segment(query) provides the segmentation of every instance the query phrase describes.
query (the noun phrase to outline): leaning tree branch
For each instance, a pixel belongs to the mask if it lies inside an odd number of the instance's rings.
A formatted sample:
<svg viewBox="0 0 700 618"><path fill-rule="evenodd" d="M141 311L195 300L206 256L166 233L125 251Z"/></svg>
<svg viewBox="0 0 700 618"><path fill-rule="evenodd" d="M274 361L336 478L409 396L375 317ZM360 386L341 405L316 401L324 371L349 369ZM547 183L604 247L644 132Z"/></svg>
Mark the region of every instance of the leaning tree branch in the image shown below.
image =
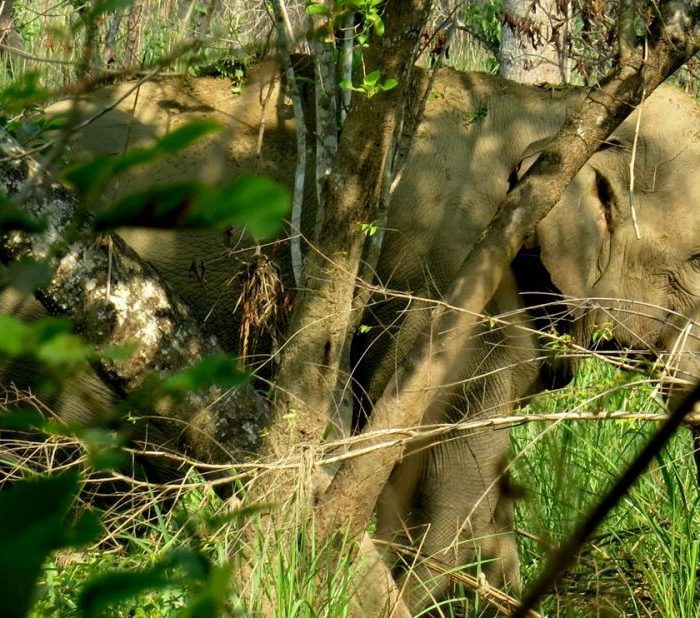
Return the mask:
<svg viewBox="0 0 700 618"><path fill-rule="evenodd" d="M50 283L35 295L50 314L71 317L76 331L97 348L136 343L136 352L127 362L102 358L96 364L96 370L117 394L125 396L139 388L150 373L163 374L188 367L202 357L222 351L215 338L203 333L185 306L160 278L157 272L117 236L96 237L86 224L79 225L79 205L75 195L49 177L45 170L25 153L6 132L0 131L0 193L10 198L21 195L24 201L18 205L26 213L46 222L47 228L38 234L1 230L0 235L0 259L5 262L29 258L48 262L53 273ZM268 417L266 402L248 385L231 392L213 386L204 392L186 394L176 405L163 401L152 412L164 418L163 429L171 444L201 461L230 462L258 449L260 433Z"/></svg>
<svg viewBox="0 0 700 618"><path fill-rule="evenodd" d="M375 406L366 431L417 426L435 396L435 390L451 380L451 369L462 355L477 321L472 315L481 313L526 237L557 202L568 184L599 146L639 103L644 85L649 94L698 50L700 7L694 5L679 13L678 2L665 3L649 37L648 59L645 66L643 46L639 45L614 71L599 89L586 95L532 167L501 205L497 214L463 263L447 296L449 305L460 307L464 311L449 313L438 308L433 316L433 341L409 355ZM403 451L402 444L356 458L343 464L317 506L319 542L323 542L339 528L359 536L372 511L380 491ZM645 84L640 75L645 68Z"/></svg>

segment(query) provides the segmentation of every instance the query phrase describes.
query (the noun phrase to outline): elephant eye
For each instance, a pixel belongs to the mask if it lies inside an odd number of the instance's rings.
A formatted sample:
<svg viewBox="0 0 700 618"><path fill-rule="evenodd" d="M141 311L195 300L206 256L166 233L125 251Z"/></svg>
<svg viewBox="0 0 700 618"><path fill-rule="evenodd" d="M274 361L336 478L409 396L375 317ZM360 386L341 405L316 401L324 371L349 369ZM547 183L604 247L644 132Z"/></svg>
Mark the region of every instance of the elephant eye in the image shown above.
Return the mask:
<svg viewBox="0 0 700 618"><path fill-rule="evenodd" d="M700 271L700 252L693 254L688 260L688 262L695 270Z"/></svg>
<svg viewBox="0 0 700 618"><path fill-rule="evenodd" d="M613 207L615 200L612 187L606 177L595 168L595 187L597 195L604 212L607 227L609 231L612 231L614 226L613 215Z"/></svg>

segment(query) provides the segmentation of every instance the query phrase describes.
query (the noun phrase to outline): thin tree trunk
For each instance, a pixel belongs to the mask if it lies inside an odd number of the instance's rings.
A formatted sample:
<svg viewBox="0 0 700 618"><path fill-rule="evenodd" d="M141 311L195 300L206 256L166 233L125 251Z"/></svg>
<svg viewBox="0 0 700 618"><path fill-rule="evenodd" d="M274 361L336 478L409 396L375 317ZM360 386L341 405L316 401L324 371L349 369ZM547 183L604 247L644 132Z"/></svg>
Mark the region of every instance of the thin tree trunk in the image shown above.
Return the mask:
<svg viewBox="0 0 700 618"><path fill-rule="evenodd" d="M325 183L330 174L337 150L338 142L337 97L337 85L335 51L335 44L328 39L326 28L316 22L316 27L313 35L312 46L314 58L315 94L316 144L315 175L318 205L324 204ZM318 221L322 221L323 211L319 209L317 216Z"/></svg>
<svg viewBox="0 0 700 618"><path fill-rule="evenodd" d="M395 1L387 3L385 17L387 28L385 35L372 43L366 61L367 71L380 70L382 79L397 78L401 84L398 88L371 98L356 96L340 140L337 156L327 182L326 199L314 246L309 251L290 327L290 336L283 353L277 384L273 423L266 442L265 455L275 460L298 456L300 446L318 444L324 435L333 401L332 397L338 377L338 368L351 323L351 305L364 239L360 223L374 221L379 204L382 180L395 129L399 122L406 88L405 77L412 63L415 48L429 9L429 2L416 0L407 3ZM274 501L283 503L293 481L282 474L278 480L282 489Z"/></svg>
<svg viewBox="0 0 700 618"><path fill-rule="evenodd" d="M557 0L503 0L503 22L501 44L499 55L500 65L499 74L503 77L517 82L530 84L543 83L559 84L565 82L566 76L564 45L564 36L566 28L566 17L560 9L561 2Z"/></svg>
<svg viewBox="0 0 700 618"><path fill-rule="evenodd" d="M301 98L291 57L291 49L293 42L293 32L284 0L275 0L271 3L273 11L277 33L278 47L286 78L286 87L292 100L296 135L297 155L291 217L291 238L290 245L292 270L295 282L299 286L303 264L301 246L301 226L306 167L306 127Z"/></svg>
<svg viewBox="0 0 700 618"><path fill-rule="evenodd" d="M13 50L23 51L23 41L21 36L13 27L12 18L13 4L14 0L0 0L0 45L4 46ZM18 56L13 57L12 52L6 52L0 48L0 64L4 66L10 76L16 73L21 73L26 61Z"/></svg>
<svg viewBox="0 0 700 618"><path fill-rule="evenodd" d="M138 62L141 43L143 5L139 2L135 2L130 9L127 18L127 38L126 57L125 62L126 66L135 66Z"/></svg>

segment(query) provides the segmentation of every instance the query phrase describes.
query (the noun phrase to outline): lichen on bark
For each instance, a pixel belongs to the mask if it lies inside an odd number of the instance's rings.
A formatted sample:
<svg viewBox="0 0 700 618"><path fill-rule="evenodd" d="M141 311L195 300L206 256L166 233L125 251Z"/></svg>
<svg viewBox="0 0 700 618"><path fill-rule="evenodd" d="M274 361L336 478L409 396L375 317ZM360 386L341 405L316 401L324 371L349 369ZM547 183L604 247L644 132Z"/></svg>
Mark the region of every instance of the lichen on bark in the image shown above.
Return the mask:
<svg viewBox="0 0 700 618"><path fill-rule="evenodd" d="M98 235L90 230L89 216L82 213L76 196L47 175L35 161L28 157L7 133L0 134L0 191L27 214L43 222L44 230L36 233L9 230L0 232L0 255L4 263L25 258L47 261L53 274L50 282L35 294L49 314L67 316L72 319L75 331L96 347L132 344L135 352L127 361L103 357L96 363L97 372L117 394L124 396L133 393L151 373L165 374L186 368L205 356L222 352L216 338L204 333L190 315L188 309L167 286L153 267L142 260L118 235ZM232 462L258 450L261 434L268 421L268 403L247 384L229 392L213 385L203 392L185 394L175 405L172 401L157 404L155 412L163 416L166 438L201 461Z"/></svg>

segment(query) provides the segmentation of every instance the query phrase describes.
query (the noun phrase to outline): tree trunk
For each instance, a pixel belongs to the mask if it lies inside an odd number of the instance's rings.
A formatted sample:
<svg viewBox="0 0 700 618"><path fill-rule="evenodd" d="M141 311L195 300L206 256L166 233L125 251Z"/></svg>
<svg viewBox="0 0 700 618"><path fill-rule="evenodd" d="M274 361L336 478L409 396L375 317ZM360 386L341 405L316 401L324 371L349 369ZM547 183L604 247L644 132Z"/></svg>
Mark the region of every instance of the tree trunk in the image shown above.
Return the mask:
<svg viewBox="0 0 700 618"><path fill-rule="evenodd" d="M500 65L499 73L502 77L522 83L534 84L541 83L557 84L566 82L566 58L564 52L564 36L566 25L566 15L559 9L563 3L558 0L503 0L503 22L501 44L499 55Z"/></svg>
<svg viewBox="0 0 700 618"><path fill-rule="evenodd" d="M387 26L386 34L371 44L366 60L367 71L380 70L382 80L394 78L399 80L399 87L372 97L356 96L342 134L331 173L327 177L325 199L314 245L308 254L289 330L291 334L283 352L277 384L273 424L268 433L265 449L266 457L275 460L299 457L299 449L318 444L324 436L332 406L339 365L351 325L351 305L365 236L360 225L375 220L379 205L383 176L394 134L399 125L417 41L428 14L429 3L416 0L408 3L388 2L384 16ZM276 480L282 489L274 502L284 503L294 482L286 473Z"/></svg>
<svg viewBox="0 0 700 618"><path fill-rule="evenodd" d="M23 41L21 36L13 27L12 13L14 0L0 0L0 44L9 48L23 51ZM13 57L12 52L7 52L0 49L0 62L6 69L9 75L13 75L17 73L21 73L26 62L18 56Z"/></svg>
<svg viewBox="0 0 700 618"><path fill-rule="evenodd" d="M70 317L77 332L98 348L137 342L138 348L129 361L99 360L96 369L118 395L126 396L138 389L150 373L164 374L186 368L203 357L221 351L215 338L204 335L184 305L159 277L150 265L144 262L117 236L96 236L88 229L72 230L78 215L77 202L72 194L46 176L45 172L4 132L0 132L0 150L4 162L0 167L0 193L20 200L23 211L47 222L48 228L38 235L3 230L0 234L0 258L5 262L27 258L48 261L54 274L48 286L36 294L48 313ZM259 436L268 420L267 403L249 386L226 392L217 387L184 396L177 404L163 400L151 412L163 419L163 430L171 446L204 462L230 463L259 448Z"/></svg>
<svg viewBox="0 0 700 618"><path fill-rule="evenodd" d="M341 135L336 156L329 173L324 171L322 199L313 245L309 249L289 329L290 336L284 347L275 392L272 423L267 435L262 457L269 462L304 461L303 455L322 441L328 428L340 374L340 366L353 324L352 303L365 237L361 224L373 222L378 216L384 179L396 134L400 128L419 36L427 19L431 3L420 0L405 2L394 0L387 3L382 19L386 22L386 34L372 41L365 59L366 72L380 71L380 82L390 78L399 80L399 87L371 96L355 95ZM356 579L358 590L364 590L354 611L361 615L376 616L387 615L408 616L384 562L378 561L373 543L365 536L360 548L360 569ZM309 486L309 477L303 478L298 467L277 471L271 483L269 474L253 488L250 499L275 504L270 520L261 523L279 529L293 501L303 511L310 505L314 492L328 483L323 473L318 487ZM298 542L293 530L288 543ZM260 556L250 556L250 560L259 560Z"/></svg>
<svg viewBox="0 0 700 618"><path fill-rule="evenodd" d="M4 42L5 34L12 26L12 18L13 4L14 0L0 0L0 42Z"/></svg>

